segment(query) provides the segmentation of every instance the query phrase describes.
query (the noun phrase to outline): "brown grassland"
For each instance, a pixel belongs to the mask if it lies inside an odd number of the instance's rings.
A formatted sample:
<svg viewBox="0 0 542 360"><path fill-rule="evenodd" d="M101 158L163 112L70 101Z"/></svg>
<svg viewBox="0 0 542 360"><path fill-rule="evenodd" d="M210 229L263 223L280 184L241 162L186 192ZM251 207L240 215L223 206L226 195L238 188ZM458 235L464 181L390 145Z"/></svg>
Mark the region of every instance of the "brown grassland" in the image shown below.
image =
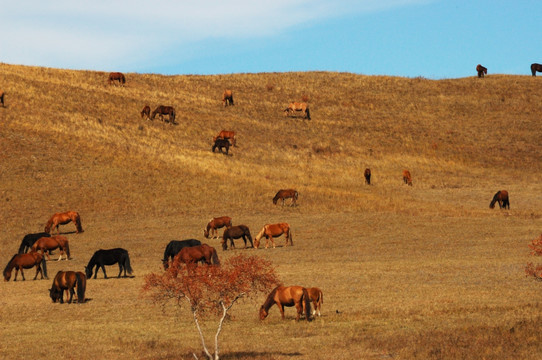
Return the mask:
<svg viewBox="0 0 542 360"><path fill-rule="evenodd" d="M17 249L24 234L41 231L52 213L73 210L80 212L84 232L76 235L73 223L59 227L70 240L72 261L48 262L49 280L33 280L34 270L26 270L26 281L0 283L0 359L190 359L201 347L189 310L156 306L140 293L145 274L162 271L162 250L171 239L198 238L217 248L222 259L241 253L256 254L272 261L284 285L319 286L325 294L321 317L310 323L294 321L295 310L287 308L284 322L274 306L265 322L258 319L258 310L265 296L244 300L233 308L220 339L222 359L538 359L542 357L541 284L525 276L524 266L532 260L527 244L542 232L542 121L542 79L529 76L497 75L441 80L319 72L247 74L207 76L164 76L153 74L127 74L126 86L107 86L107 73L63 70L0 64L0 88L6 92L6 108L0 108L0 264L3 268ZM52 304L47 292L58 269L81 271L97 248L124 247L129 251L135 277L88 280L86 304ZM292 227L294 246L270 249L222 251L217 240L203 239L203 228L212 216L231 215L234 224L248 224L254 236L266 222L288 222ZM141 119L139 113L145 104L175 106L177 125ZM227 156L211 152L211 138L222 129L237 131L237 144ZM271 199L279 188L295 188L300 192L297 208L274 206ZM312 120L282 116L289 101L309 100ZM502 188L510 192L511 210L488 209L494 193ZM222 107L222 93L227 87L234 90L235 107ZM364 185L363 172L367 166L373 171L372 186ZM402 169L411 170L413 187L402 183ZM205 323L208 337L213 335L217 323L213 317ZM115 277L119 268L111 266L107 275Z"/></svg>

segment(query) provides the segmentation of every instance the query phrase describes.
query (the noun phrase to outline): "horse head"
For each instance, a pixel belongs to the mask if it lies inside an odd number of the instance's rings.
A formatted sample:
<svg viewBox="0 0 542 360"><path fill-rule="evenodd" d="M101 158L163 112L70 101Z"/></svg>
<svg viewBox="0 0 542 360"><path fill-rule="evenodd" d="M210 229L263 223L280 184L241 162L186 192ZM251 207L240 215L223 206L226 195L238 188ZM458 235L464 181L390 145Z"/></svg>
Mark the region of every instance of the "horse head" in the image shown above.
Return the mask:
<svg viewBox="0 0 542 360"><path fill-rule="evenodd" d="M50 291L50 296L51 298L53 303L55 303L59 300L61 295L61 290L59 293L58 289L52 288L48 290Z"/></svg>
<svg viewBox="0 0 542 360"><path fill-rule="evenodd" d="M92 275L92 269L87 267L86 265L85 267L85 274L88 279L90 279Z"/></svg>
<svg viewBox="0 0 542 360"><path fill-rule="evenodd" d="M260 320L264 320L268 315L268 313L265 309L263 305L260 307L259 314Z"/></svg>

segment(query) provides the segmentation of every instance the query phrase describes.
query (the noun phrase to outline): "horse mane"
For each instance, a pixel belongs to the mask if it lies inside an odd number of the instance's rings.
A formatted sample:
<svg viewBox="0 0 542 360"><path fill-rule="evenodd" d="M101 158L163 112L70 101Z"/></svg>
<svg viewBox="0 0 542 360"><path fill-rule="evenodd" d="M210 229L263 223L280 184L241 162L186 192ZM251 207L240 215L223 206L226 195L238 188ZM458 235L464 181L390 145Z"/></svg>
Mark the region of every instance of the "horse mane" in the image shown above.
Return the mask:
<svg viewBox="0 0 542 360"><path fill-rule="evenodd" d="M262 306L265 310L266 311L268 311L271 306L275 303L273 299L278 289L281 285L275 287L268 296Z"/></svg>
<svg viewBox="0 0 542 360"><path fill-rule="evenodd" d="M53 223L53 220L54 214L48 221L46 224L44 231L48 233L51 231L51 227Z"/></svg>
<svg viewBox="0 0 542 360"><path fill-rule="evenodd" d="M263 236L265 232L266 226L268 225L264 225L259 233L255 236L254 241L258 241L258 243Z"/></svg>
<svg viewBox="0 0 542 360"><path fill-rule="evenodd" d="M75 224L78 231L79 232L83 232L82 226L81 225L81 221L79 213L75 212L74 218L73 220Z"/></svg>
<svg viewBox="0 0 542 360"><path fill-rule="evenodd" d="M494 208L495 203L498 201L498 198L501 192L500 189L494 196L490 204L490 208Z"/></svg>
<svg viewBox="0 0 542 360"><path fill-rule="evenodd" d="M7 264L3 272L4 274L14 268L13 267L13 266L10 267L11 264L14 259L18 254L13 255L12 257Z"/></svg>

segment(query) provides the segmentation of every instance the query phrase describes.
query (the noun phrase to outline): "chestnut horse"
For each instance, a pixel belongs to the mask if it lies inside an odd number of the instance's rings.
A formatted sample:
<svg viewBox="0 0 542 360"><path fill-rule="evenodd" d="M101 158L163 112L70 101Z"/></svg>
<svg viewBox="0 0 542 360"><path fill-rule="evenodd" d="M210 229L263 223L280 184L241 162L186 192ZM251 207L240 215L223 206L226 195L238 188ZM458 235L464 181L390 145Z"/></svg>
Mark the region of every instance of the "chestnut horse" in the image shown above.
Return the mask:
<svg viewBox="0 0 542 360"><path fill-rule="evenodd" d="M409 170L403 170L403 179L404 183L410 186L412 186L412 178L410 173Z"/></svg>
<svg viewBox="0 0 542 360"><path fill-rule="evenodd" d="M510 209L509 195L507 191L505 190L499 190L494 196L489 206L492 210L495 206L495 203L498 202L500 208L506 208Z"/></svg>
<svg viewBox="0 0 542 360"><path fill-rule="evenodd" d="M184 247L174 258L172 263L172 267L178 269L181 263L185 263L190 269L197 265L197 263L201 261L208 265L220 265L220 263L216 250L212 247L206 244L203 244L195 246L189 247Z"/></svg>
<svg viewBox="0 0 542 360"><path fill-rule="evenodd" d="M211 231L211 238L215 238L213 234L215 234L217 239L219 238L218 229L224 227L228 228L232 226L232 221L231 217L225 216L221 216L223 217L217 217L210 220L204 230L204 236L205 238L209 238L210 232L208 231Z"/></svg>
<svg viewBox="0 0 542 360"><path fill-rule="evenodd" d="M47 250L47 259L50 260L50 251L55 249L60 248L60 255L57 261L61 260L65 251L66 255L66 260L69 260L71 258L68 239L63 236L57 235L55 236L47 237L43 237L37 240L31 247L32 251L36 251L41 250L42 257Z"/></svg>
<svg viewBox="0 0 542 360"><path fill-rule="evenodd" d="M284 312L284 307L290 307L295 306L297 311L296 321L298 322L304 310L306 320L310 322L311 306L309 295L306 288L299 286L278 286L271 291L264 303L260 308L259 314L260 320L264 320L268 316L268 312L271 307L276 304L280 311L282 319L285 319Z"/></svg>
<svg viewBox="0 0 542 360"><path fill-rule="evenodd" d="M302 112L306 119L311 120L309 107L307 103L303 102L301 103L295 102L291 102L288 106L284 111L284 115L286 116L292 114L290 113Z"/></svg>
<svg viewBox="0 0 542 360"><path fill-rule="evenodd" d="M242 237L244 241L244 248L248 247L247 246L247 237L250 242L252 248L254 247L251 234L249 228L245 225L238 225L236 226L232 226L224 230L223 236L222 243L223 250L227 250L227 240L230 239L230 246L233 250L235 247L233 239L238 239Z"/></svg>
<svg viewBox="0 0 542 360"><path fill-rule="evenodd" d="M145 105L140 114L141 114L141 118L146 118L148 120L150 119L151 109L149 105Z"/></svg>
<svg viewBox="0 0 542 360"><path fill-rule="evenodd" d="M14 255L8 263L3 272L4 278L5 281L9 281L11 277L12 269L15 268L16 270L14 281L16 281L19 270L20 271L24 282L25 279L23 269L28 269L36 266L36 274L34 280L37 278L38 273L42 274L41 275L41 279L48 278L46 264L44 257L39 253L34 251L30 251L32 252L22 254L18 254Z"/></svg>
<svg viewBox="0 0 542 360"><path fill-rule="evenodd" d="M485 73L486 76L487 74L487 68L479 64L476 67L477 74L479 78L483 78Z"/></svg>
<svg viewBox="0 0 542 360"><path fill-rule="evenodd" d="M223 100L224 107L228 106L229 105L233 106L234 105L233 94L232 90L225 90L223 94Z"/></svg>
<svg viewBox="0 0 542 360"><path fill-rule="evenodd" d="M322 290L316 287L311 287L313 288L307 288L307 291L309 295L309 299L313 304L314 309L312 313L313 317L317 312L318 316L321 316L321 306L323 303L323 294Z"/></svg>
<svg viewBox="0 0 542 360"><path fill-rule="evenodd" d="M64 225L70 222L74 223L76 227L76 233L85 232L82 228L80 216L78 212L72 211L68 211L63 213L55 213L48 221L45 227L44 232L50 233L56 228L58 234L60 234L59 229L59 225Z"/></svg>
<svg viewBox="0 0 542 360"><path fill-rule="evenodd" d="M536 76L536 72L542 72L542 64L534 63L532 65L531 63L531 68L532 76Z"/></svg>
<svg viewBox="0 0 542 360"><path fill-rule="evenodd" d="M368 168L366 168L364 172L365 181L367 185L370 185L371 177L371 170Z"/></svg>
<svg viewBox="0 0 542 360"><path fill-rule="evenodd" d="M165 270L167 270L169 266L169 259L173 260L176 255L185 247L189 247L194 246L201 245L201 241L194 239L187 239L185 240L171 240L166 247L164 252L164 256L162 260L163 264Z"/></svg>
<svg viewBox="0 0 542 360"><path fill-rule="evenodd" d="M267 250L269 241L271 241L274 249L275 245L274 238L285 234L286 240L285 246L288 246L288 241L290 241L290 245L294 246L293 245L292 237L289 224L285 223L279 223L275 224L266 224L262 229L256 236L254 240L254 244L255 248L259 248L260 240L264 235L266 238L266 243L265 247Z"/></svg>
<svg viewBox="0 0 542 360"><path fill-rule="evenodd" d="M282 206L284 206L285 200L285 199L290 198L292 199L290 206L295 206L298 198L298 194L297 190L293 189L280 189L276 194L273 199L273 204L275 204L276 206L278 199L282 200Z"/></svg>
<svg viewBox="0 0 542 360"><path fill-rule="evenodd" d="M233 131L221 130L219 134L213 138L213 142L216 142L217 139L225 139L230 140L231 144L231 145L236 146L236 142L235 131Z"/></svg>
<svg viewBox="0 0 542 360"><path fill-rule="evenodd" d="M109 85L113 84L111 83L118 80L119 84L125 84L126 80L125 75L119 72L112 72L109 74L108 81Z"/></svg>
<svg viewBox="0 0 542 360"><path fill-rule="evenodd" d="M154 119L157 114L160 116L160 120L164 121L163 115L167 115L169 116L168 121L170 124L175 124L175 117L176 115L175 110L172 106L168 106L160 105L152 112L151 120L155 120Z"/></svg>
<svg viewBox="0 0 542 360"><path fill-rule="evenodd" d="M53 281L52 286L49 290L51 298L54 304L58 301L62 304L64 303L63 298L63 291L66 291L66 298L68 303L71 303L75 292L75 287L77 290L77 303L85 303L86 279L84 272L64 271L58 271ZM69 293L69 299L67 298Z"/></svg>

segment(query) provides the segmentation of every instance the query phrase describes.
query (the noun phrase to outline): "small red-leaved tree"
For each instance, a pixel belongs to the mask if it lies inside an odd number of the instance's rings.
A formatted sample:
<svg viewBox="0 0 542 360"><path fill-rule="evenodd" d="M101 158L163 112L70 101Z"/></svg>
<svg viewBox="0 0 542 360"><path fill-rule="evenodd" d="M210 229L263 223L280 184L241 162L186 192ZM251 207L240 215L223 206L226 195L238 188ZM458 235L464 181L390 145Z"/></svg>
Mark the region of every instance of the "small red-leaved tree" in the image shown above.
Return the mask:
<svg viewBox="0 0 542 360"><path fill-rule="evenodd" d="M267 293L280 283L271 262L256 256L245 256L239 255L229 259L221 265L205 265L188 268L183 264L178 267L173 265L163 274L152 273L146 276L143 288L143 292L151 297L155 304L164 304L170 301L174 301L176 305L180 307L184 304L190 308L197 329L199 333L204 352L209 359L219 359L219 350L218 339L228 312L237 301L244 297L249 297L262 292ZM199 321L199 316L205 314L216 314L219 318L217 330L214 339L214 355L209 352Z"/></svg>
<svg viewBox="0 0 542 360"><path fill-rule="evenodd" d="M539 264L535 266L533 263L528 263L525 269L525 271L528 276L532 276L536 279L540 281L542 280L542 265ZM540 237L533 239L531 244L528 246L531 250L531 254L535 256L542 256L542 233Z"/></svg>

